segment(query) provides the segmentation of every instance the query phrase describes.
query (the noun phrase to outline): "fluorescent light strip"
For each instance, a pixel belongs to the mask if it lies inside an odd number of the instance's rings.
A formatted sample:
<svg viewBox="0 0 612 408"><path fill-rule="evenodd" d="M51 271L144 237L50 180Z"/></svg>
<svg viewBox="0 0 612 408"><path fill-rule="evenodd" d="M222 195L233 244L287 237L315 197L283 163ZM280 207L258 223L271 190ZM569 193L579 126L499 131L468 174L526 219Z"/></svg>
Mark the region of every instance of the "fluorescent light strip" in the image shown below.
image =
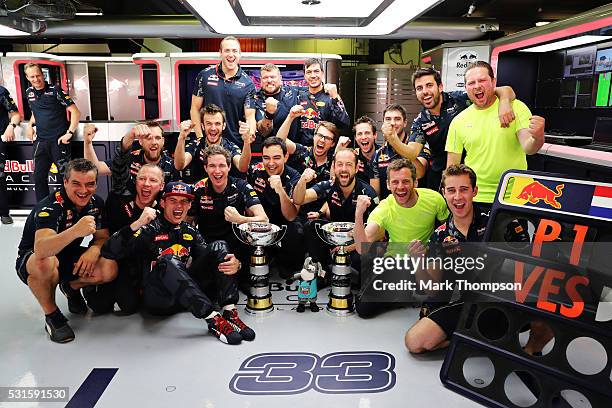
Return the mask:
<svg viewBox="0 0 612 408"><path fill-rule="evenodd" d="M520 50L522 52L535 52L540 53L552 51L556 50L561 49L569 48L581 45L588 44L605 40L612 38L612 36L600 36L587 35L583 36L570 38L555 42L537 46Z"/></svg>
<svg viewBox="0 0 612 408"><path fill-rule="evenodd" d="M13 28L8 26L2 25L0 25L0 36L7 36L11 37L18 36L27 36L31 35L30 33Z"/></svg>
<svg viewBox="0 0 612 408"><path fill-rule="evenodd" d="M373 13L380 2L375 0L322 0L320 4L316 5L306 5L302 4L301 0L266 0L264 7L261 0L240 0L239 2L245 15L251 17L270 17L272 11L277 16L323 17L329 18L334 17L340 17L363 18L367 17Z"/></svg>
<svg viewBox="0 0 612 408"><path fill-rule="evenodd" d="M369 25L362 27L308 26L243 26L238 19L228 1L229 0L184 0L195 12L202 19L216 32L223 35L240 35L265 36L284 35L299 36L303 35L330 36L371 36L386 35L395 31L434 5L440 3L442 0L412 0L409 4L404 0L396 0L391 4L376 18ZM345 7L350 8L352 2L346 1Z"/></svg>

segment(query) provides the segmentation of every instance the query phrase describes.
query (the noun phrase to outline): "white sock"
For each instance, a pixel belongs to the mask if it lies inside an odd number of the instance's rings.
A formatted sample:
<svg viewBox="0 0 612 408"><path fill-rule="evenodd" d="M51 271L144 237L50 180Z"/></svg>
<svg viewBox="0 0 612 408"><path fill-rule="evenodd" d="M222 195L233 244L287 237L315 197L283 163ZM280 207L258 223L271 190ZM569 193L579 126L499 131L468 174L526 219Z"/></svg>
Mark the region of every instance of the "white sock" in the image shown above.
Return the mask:
<svg viewBox="0 0 612 408"><path fill-rule="evenodd" d="M215 316L219 314L218 312L214 311L206 317L205 320L213 319Z"/></svg>
<svg viewBox="0 0 612 408"><path fill-rule="evenodd" d="M237 308L236 307L234 304L230 304L223 306L223 308L224 312L226 310L230 311Z"/></svg>

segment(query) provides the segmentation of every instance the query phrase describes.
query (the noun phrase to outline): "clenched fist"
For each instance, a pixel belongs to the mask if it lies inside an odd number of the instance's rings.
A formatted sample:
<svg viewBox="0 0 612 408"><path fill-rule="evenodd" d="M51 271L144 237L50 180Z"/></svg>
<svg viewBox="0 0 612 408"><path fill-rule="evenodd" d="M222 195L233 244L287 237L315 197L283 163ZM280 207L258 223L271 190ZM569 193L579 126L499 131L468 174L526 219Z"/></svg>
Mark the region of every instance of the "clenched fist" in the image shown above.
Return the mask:
<svg viewBox="0 0 612 408"><path fill-rule="evenodd" d="M311 168L306 168L303 172L301 176L301 179L308 183L315 179L316 179L317 175L316 171Z"/></svg>
<svg viewBox="0 0 612 408"><path fill-rule="evenodd" d="M305 114L305 111L303 106L301 105L295 105L290 109L289 113L289 117L292 119L294 119Z"/></svg>
<svg viewBox="0 0 612 408"><path fill-rule="evenodd" d="M278 106L278 102L275 98L271 97L267 97L265 101L265 109L268 114L273 115L276 113Z"/></svg>
<svg viewBox="0 0 612 408"><path fill-rule="evenodd" d="M282 190L283 192L283 187L281 179L279 175L273 175L269 177L268 181L271 188L278 194L280 194Z"/></svg>
<svg viewBox="0 0 612 408"><path fill-rule="evenodd" d="M99 130L92 124L86 124L83 129L83 135L84 141L87 145L92 143L96 133Z"/></svg>
<svg viewBox="0 0 612 408"><path fill-rule="evenodd" d="M338 93L337 86L334 84L325 84L324 87L324 91L328 94L329 94L332 99L334 99L338 98L339 94Z"/></svg>
<svg viewBox="0 0 612 408"><path fill-rule="evenodd" d="M92 215L88 215L83 217L72 227L76 233L78 237L85 237L92 234L96 232L96 224L95 219Z"/></svg>
<svg viewBox="0 0 612 408"><path fill-rule="evenodd" d="M242 217L235 207L231 206L229 206L225 208L224 212L224 216L226 221L238 224L242 223Z"/></svg>
<svg viewBox="0 0 612 408"><path fill-rule="evenodd" d="M371 199L369 196L363 195L358 195L356 205L356 215L363 215L371 204Z"/></svg>

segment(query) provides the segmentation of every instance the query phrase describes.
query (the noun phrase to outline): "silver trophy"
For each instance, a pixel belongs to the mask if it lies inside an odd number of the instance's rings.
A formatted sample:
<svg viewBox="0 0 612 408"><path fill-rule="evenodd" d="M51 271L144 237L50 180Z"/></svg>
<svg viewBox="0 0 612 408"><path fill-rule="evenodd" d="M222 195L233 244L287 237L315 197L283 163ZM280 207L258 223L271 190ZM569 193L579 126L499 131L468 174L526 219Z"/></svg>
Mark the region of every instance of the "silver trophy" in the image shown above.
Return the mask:
<svg viewBox="0 0 612 408"><path fill-rule="evenodd" d="M351 222L331 222L322 226L318 224L315 226L317 233L321 240L330 245L335 246L339 246L339 250L333 254L331 285L331 289L327 306L327 311L338 316L346 316L354 313L354 305L350 279L351 269L351 260L350 253L346 251L346 247L354 243L353 229L355 224Z"/></svg>
<svg viewBox="0 0 612 408"><path fill-rule="evenodd" d="M232 225L235 236L244 244L254 247L251 255L250 266L250 289L246 308L246 312L250 314L260 315L273 312L273 304L269 286L269 267L267 258L265 254L264 247L273 245L282 240L286 231L286 225L280 227L271 223L253 222L248 222L239 225L234 223Z"/></svg>

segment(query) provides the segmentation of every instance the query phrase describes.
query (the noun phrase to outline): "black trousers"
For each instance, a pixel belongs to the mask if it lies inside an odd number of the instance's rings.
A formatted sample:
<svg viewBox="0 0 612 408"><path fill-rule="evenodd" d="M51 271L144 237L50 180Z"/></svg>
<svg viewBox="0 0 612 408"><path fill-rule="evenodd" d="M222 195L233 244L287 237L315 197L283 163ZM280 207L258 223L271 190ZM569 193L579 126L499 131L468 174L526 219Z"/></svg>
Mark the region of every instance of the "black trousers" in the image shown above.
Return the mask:
<svg viewBox="0 0 612 408"><path fill-rule="evenodd" d="M274 224L279 225L283 224L287 226L287 230L283 238L280 242L280 248L273 247L272 254L276 259L283 272L281 277L292 275L296 271L301 270L304 262L306 249L304 241L304 229L302 223L298 216L293 222L283 221L278 223L271 221Z"/></svg>
<svg viewBox="0 0 612 408"><path fill-rule="evenodd" d="M142 277L143 265L125 260L118 261L118 276L114 281L102 284L83 288L83 293L88 305L95 313L100 314L109 313L113 311L116 302L123 314L132 314L138 311L142 302Z"/></svg>
<svg viewBox="0 0 612 408"><path fill-rule="evenodd" d="M323 268L326 272L325 279L328 283L331 278L332 258L330 250L335 247L328 244L321 240L317 233L316 228L317 224L322 226L328 222L327 220L319 219L305 221L304 229L306 245L308 253L314 262L320 262ZM361 271L361 257L356 251L350 252L351 260L351 267L359 272Z"/></svg>
<svg viewBox="0 0 612 408"><path fill-rule="evenodd" d="M153 314L167 314L181 309L190 311L196 318L206 318L213 310L213 306L209 296L215 294L220 307L231 304L236 304L238 300L238 290L234 275L226 275L218 271L218 265L223 262L226 255L230 252L227 243L223 241L216 241L208 244L208 252L203 254L193 261L188 270L184 264L170 254L162 256L151 271L143 277L143 298L145 307Z"/></svg>
<svg viewBox="0 0 612 408"><path fill-rule="evenodd" d="M0 216L8 216L9 214L8 194L7 190L6 175L5 171L6 161L6 146L4 142L0 139Z"/></svg>
<svg viewBox="0 0 612 408"><path fill-rule="evenodd" d="M59 175L63 175L65 167L70 160L71 152L71 148L70 144L58 144L56 139L52 140L48 139L36 139L33 144L34 150L34 177L36 200L38 202L49 195L48 176L52 163L56 164Z"/></svg>

